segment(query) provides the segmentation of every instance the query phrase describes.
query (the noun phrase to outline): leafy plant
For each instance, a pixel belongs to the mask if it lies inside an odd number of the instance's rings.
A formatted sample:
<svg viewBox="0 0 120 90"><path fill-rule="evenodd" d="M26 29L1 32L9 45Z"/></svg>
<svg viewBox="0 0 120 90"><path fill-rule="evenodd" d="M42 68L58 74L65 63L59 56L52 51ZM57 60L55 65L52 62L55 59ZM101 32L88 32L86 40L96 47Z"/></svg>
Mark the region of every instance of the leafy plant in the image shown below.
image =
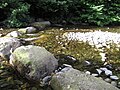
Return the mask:
<svg viewBox="0 0 120 90"><path fill-rule="evenodd" d="M6 13L7 17L3 22L5 23L7 27L19 27L24 25L27 24L27 20L29 16L28 15L28 10L30 6L28 3L24 2L22 1L24 0L2 0L0 3L0 8L3 9L4 12Z"/></svg>

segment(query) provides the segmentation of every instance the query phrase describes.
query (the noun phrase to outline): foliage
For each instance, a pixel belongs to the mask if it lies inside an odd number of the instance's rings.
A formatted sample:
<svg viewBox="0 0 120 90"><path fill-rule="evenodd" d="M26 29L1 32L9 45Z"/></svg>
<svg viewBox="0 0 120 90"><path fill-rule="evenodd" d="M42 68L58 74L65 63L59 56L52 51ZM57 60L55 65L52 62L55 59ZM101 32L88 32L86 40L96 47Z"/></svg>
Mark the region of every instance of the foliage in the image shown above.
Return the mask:
<svg viewBox="0 0 120 90"><path fill-rule="evenodd" d="M11 27L17 27L25 25L29 20L30 19L29 16L31 16L35 18L35 19L40 18L42 18L56 23L60 23L64 21L68 22L69 23L76 23L81 24L86 23L90 25L96 25L101 26L108 25L112 24L115 25L120 23L120 1L118 0L80 0L1 0L0 3L0 13L3 13L3 15L0 15L0 21L3 21L4 18L4 23Z"/></svg>
<svg viewBox="0 0 120 90"><path fill-rule="evenodd" d="M118 0L113 1L113 0L82 0L44 0L46 1L40 0L28 0L29 2L32 6L32 11L37 10L37 14L36 12L35 15L40 16L44 18L59 22L63 20L65 20L69 22L72 22L87 23L101 26L106 25L113 23L119 23L120 21L120 1Z"/></svg>
<svg viewBox="0 0 120 90"><path fill-rule="evenodd" d="M22 1L24 0L2 0L0 3L0 9L3 10L3 15L5 12L6 18L3 22L8 26L6 27L18 27L22 26L26 24L26 19L28 19L29 18L27 14L28 14L28 10L30 6L30 5L24 2Z"/></svg>

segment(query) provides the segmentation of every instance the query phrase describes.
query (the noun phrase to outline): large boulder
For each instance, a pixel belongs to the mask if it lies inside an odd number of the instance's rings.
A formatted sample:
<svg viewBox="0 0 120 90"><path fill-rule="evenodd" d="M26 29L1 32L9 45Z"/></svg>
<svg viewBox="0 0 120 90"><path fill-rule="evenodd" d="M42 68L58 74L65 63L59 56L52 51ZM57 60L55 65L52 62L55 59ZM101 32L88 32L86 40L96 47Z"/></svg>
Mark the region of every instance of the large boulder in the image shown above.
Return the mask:
<svg viewBox="0 0 120 90"><path fill-rule="evenodd" d="M61 69L63 70L55 74L52 78L51 83L50 83L53 89L54 90L119 90L119 89L115 87L108 83L107 83L104 81L100 79L84 73L75 69L69 67L65 67L67 68Z"/></svg>
<svg viewBox="0 0 120 90"><path fill-rule="evenodd" d="M13 51L18 47L21 45L20 40L16 38L10 37L1 37L0 40L0 56L4 58L9 59L9 57L12 52Z"/></svg>
<svg viewBox="0 0 120 90"><path fill-rule="evenodd" d="M37 81L39 82L40 81L47 76L51 75L56 68L57 68L58 64L58 62L56 58L49 52L44 48L42 47L30 45L26 46L22 46L16 49L12 54L10 58L10 64L11 64L17 69L19 73L28 79L28 80Z"/></svg>

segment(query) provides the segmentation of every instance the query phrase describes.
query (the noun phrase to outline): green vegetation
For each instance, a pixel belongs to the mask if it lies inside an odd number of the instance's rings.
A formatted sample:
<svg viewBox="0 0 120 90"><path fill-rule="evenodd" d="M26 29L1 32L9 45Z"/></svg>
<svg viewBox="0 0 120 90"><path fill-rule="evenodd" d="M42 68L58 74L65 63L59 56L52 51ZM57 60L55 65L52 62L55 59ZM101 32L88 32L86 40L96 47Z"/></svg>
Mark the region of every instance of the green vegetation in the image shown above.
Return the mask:
<svg viewBox="0 0 120 90"><path fill-rule="evenodd" d="M55 23L61 23L64 21L66 21L68 23L77 23L81 24L85 23L91 25L96 25L100 26L109 25L115 25L120 23L120 1L118 0L80 0L1 0L0 3L0 13L1 13L0 17L0 21L2 22L9 27L17 27L24 26L29 23L30 17L34 17L34 19L41 18L48 20Z"/></svg>
<svg viewBox="0 0 120 90"><path fill-rule="evenodd" d="M28 10L30 6L28 3L22 1L25 1L23 0L1 0L0 3L0 9L1 15L0 16L1 22L3 19L3 24L4 22L5 26L10 27L16 27L25 26L27 23L28 18L29 20L28 12L29 14Z"/></svg>

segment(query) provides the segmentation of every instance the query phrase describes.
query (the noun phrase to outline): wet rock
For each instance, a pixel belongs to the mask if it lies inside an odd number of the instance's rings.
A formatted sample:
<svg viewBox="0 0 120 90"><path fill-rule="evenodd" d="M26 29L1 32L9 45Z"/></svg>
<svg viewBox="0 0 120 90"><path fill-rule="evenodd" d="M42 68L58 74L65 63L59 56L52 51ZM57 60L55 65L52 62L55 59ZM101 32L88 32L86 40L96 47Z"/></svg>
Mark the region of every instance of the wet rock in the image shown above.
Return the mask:
<svg viewBox="0 0 120 90"><path fill-rule="evenodd" d="M109 76L112 75L112 71L108 70L106 70L105 73L105 75Z"/></svg>
<svg viewBox="0 0 120 90"><path fill-rule="evenodd" d="M100 68L100 70L104 71L104 72L108 70L109 69L102 67L104 68Z"/></svg>
<svg viewBox="0 0 120 90"><path fill-rule="evenodd" d="M102 70L98 69L96 69L97 73L100 75L102 72Z"/></svg>
<svg viewBox="0 0 120 90"><path fill-rule="evenodd" d="M90 62L86 60L84 63L85 66L87 66L91 65L91 62Z"/></svg>
<svg viewBox="0 0 120 90"><path fill-rule="evenodd" d="M9 59L10 54L18 47L22 44L21 43L19 39L11 37L3 37L1 38L0 39L0 56L4 58Z"/></svg>
<svg viewBox="0 0 120 90"><path fill-rule="evenodd" d="M120 79L116 76L111 76L109 77L113 80L117 80Z"/></svg>
<svg viewBox="0 0 120 90"><path fill-rule="evenodd" d="M9 33L5 36L12 37L17 37L21 36L20 32L16 31L13 31Z"/></svg>
<svg viewBox="0 0 120 90"><path fill-rule="evenodd" d="M60 72L59 74L59 72L54 75L53 76L51 80L51 83L50 84L53 89L54 90L119 90L119 89L115 87L108 83L107 83L104 81L90 75L84 73L75 69L71 68L70 68L64 72Z"/></svg>
<svg viewBox="0 0 120 90"><path fill-rule="evenodd" d="M74 65L78 60L74 58L75 57L68 55L60 54L55 57L59 60L58 61L59 65L61 66L63 64Z"/></svg>
<svg viewBox="0 0 120 90"><path fill-rule="evenodd" d="M112 70L113 69L112 64L108 64L110 65L106 65L106 68L110 70Z"/></svg>
<svg viewBox="0 0 120 90"><path fill-rule="evenodd" d="M22 46L16 49L12 54L10 58L10 64L12 64L14 68L15 67L18 71L18 72L29 80L34 81L39 81L43 79L43 78L52 74L50 73L54 73L52 72L57 68L58 64L58 62L53 55L44 48L42 47L30 45L26 46Z"/></svg>
<svg viewBox="0 0 120 90"><path fill-rule="evenodd" d="M103 80L107 82L110 83L111 81L111 79L110 78L107 78Z"/></svg>

